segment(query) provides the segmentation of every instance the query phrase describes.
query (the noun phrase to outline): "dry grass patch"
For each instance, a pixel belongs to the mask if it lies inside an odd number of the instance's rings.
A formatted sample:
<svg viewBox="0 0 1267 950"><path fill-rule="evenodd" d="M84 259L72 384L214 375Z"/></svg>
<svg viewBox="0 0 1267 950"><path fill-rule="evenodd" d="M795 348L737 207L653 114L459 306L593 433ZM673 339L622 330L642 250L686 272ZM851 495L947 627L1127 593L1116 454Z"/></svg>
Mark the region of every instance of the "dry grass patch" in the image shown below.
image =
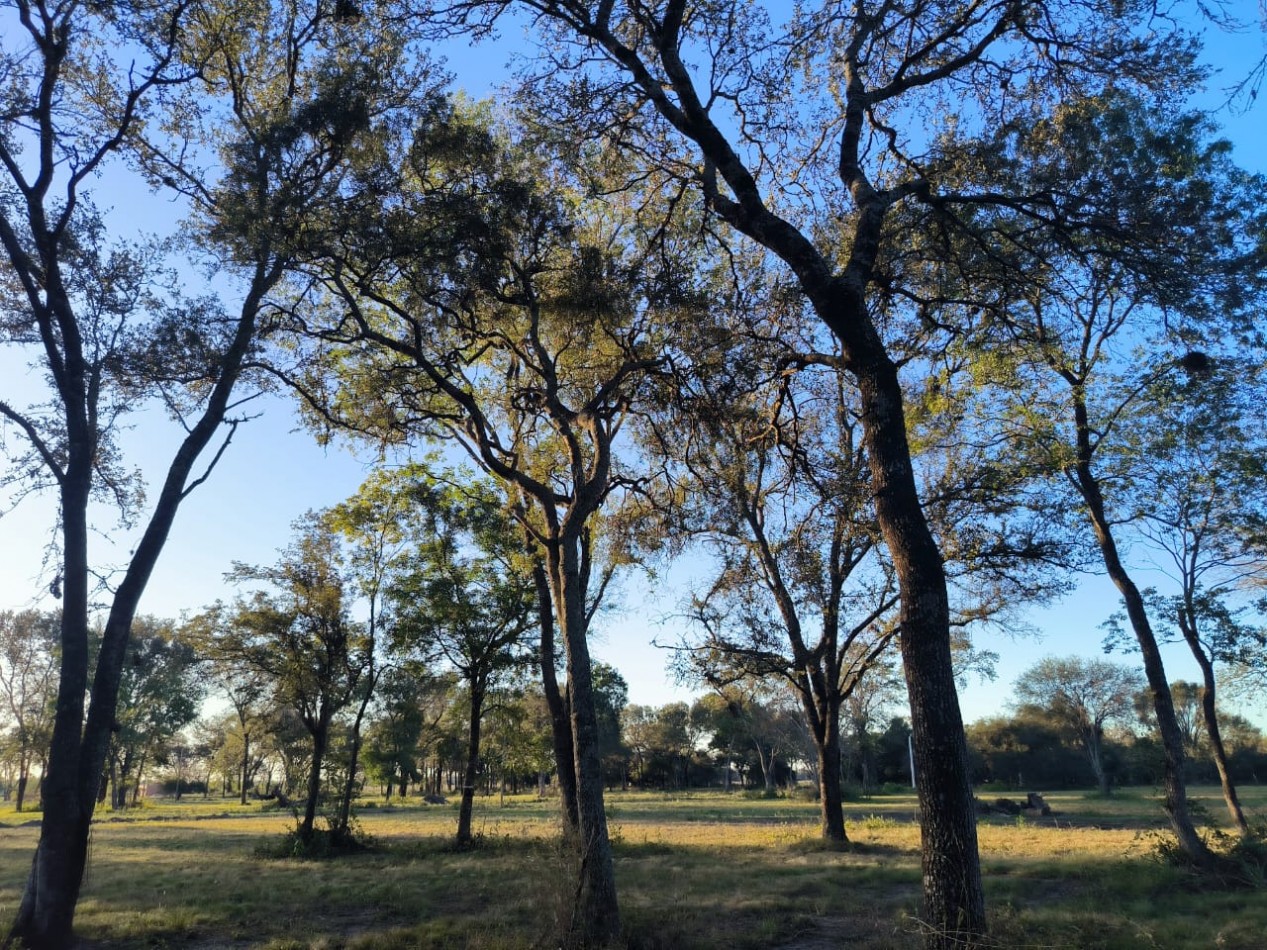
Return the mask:
<svg viewBox="0 0 1267 950"><path fill-rule="evenodd" d="M568 858L556 841L556 803L524 799L480 801L475 824L480 847L460 853L449 848L457 814L453 807L364 808L360 822L378 850L325 861L257 858L255 845L291 827L288 814L248 809L210 818L216 808L147 809L127 821L95 825L91 865L78 925L98 950L137 950L144 947L395 950L450 947L482 950L546 947L568 902ZM910 795L849 805L850 851L832 851L819 842L817 805L803 801L750 799L718 792L672 797L641 793L611 795L611 821L628 947L632 950L855 947L876 950L919 946L919 836ZM1055 822L991 820L978 831L997 947L1260 948L1267 929L1267 902L1262 891L1202 890L1183 872L1157 863L1139 830L1153 826L1156 801L1148 790L1104 802L1078 795L1046 797L1061 814ZM28 869L36 828L0 828L0 913L11 917ZM1094 824L1112 817L1115 828L1097 831Z"/></svg>

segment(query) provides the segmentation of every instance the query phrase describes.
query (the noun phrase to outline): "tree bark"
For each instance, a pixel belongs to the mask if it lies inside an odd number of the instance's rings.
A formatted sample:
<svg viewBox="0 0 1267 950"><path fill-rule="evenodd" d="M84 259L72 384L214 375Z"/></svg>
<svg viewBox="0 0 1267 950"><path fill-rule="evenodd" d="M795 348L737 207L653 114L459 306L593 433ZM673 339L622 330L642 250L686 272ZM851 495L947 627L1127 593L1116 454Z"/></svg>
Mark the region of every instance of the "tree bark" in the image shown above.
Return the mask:
<svg viewBox="0 0 1267 950"><path fill-rule="evenodd" d="M848 845L843 813L843 799L841 787L841 756L838 735L834 740L830 738L818 746L818 760L821 824L821 832L823 839L843 847Z"/></svg>
<svg viewBox="0 0 1267 950"><path fill-rule="evenodd" d="M319 800L321 783L321 771L328 742L331 715L322 708L311 732L313 749L308 782L304 816L297 831L300 840L307 845L313 840L316 812Z"/></svg>
<svg viewBox="0 0 1267 950"><path fill-rule="evenodd" d="M575 746L568 703L558 684L556 670L555 626L553 599L546 567L536 560L533 569L533 576L536 589L540 627L540 653L543 690L550 716L552 743L556 766L556 777L559 787L565 835L575 834L579 828L579 814L576 789Z"/></svg>
<svg viewBox="0 0 1267 950"><path fill-rule="evenodd" d="M578 824L576 838L579 862L577 892L568 938L582 946L605 946L614 941L621 931L612 853L605 812L596 709L594 699L580 561L579 538L565 538L549 553L551 574L557 580L553 587L567 657L568 691L575 762L575 786Z"/></svg>
<svg viewBox="0 0 1267 950"><path fill-rule="evenodd" d="M1203 680L1203 688L1201 694L1202 716L1220 780L1223 796L1231 819L1239 835L1243 837L1250 835L1250 829L1239 800L1236 788L1231 778L1225 749L1219 727L1216 706L1216 684L1213 665L1199 644L1194 645L1185 627L1184 634L1201 669Z"/></svg>
<svg viewBox="0 0 1267 950"><path fill-rule="evenodd" d="M250 746L250 738L249 733L244 727L243 732L243 754L241 764L241 779L240 804L244 806L247 804L247 788L249 776Z"/></svg>
<svg viewBox="0 0 1267 950"><path fill-rule="evenodd" d="M462 847L470 844L472 840L472 818L480 751L482 724L483 688L472 684L470 691L470 700L468 722L468 741L467 758L461 795L456 841L458 846Z"/></svg>
<svg viewBox="0 0 1267 950"><path fill-rule="evenodd" d="M1142 595L1121 560L1099 483L1091 467L1093 452L1090 423L1084 396L1076 384L1072 391L1077 459L1072 473L1073 481L1085 504L1107 573L1122 597L1130 624L1140 649L1164 752L1163 779L1166 812L1180 848L1193 862L1208 863L1213 856L1195 829L1187 801L1184 774L1185 753L1171 693L1157 641L1148 618Z"/></svg>

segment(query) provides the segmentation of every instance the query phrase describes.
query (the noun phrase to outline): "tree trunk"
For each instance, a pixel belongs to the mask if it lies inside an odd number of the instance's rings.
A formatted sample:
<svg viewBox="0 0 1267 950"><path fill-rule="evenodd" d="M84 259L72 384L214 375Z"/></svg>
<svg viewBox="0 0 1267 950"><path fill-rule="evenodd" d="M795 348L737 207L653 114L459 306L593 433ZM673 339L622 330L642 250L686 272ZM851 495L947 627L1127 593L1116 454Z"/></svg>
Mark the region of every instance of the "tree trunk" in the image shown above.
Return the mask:
<svg viewBox="0 0 1267 950"><path fill-rule="evenodd" d="M39 840L22 900L6 943L17 941L31 950L59 950L72 945L73 920L86 863L88 834L104 764L104 752L91 775L81 774L81 767L93 767L81 759L84 709L88 686L88 608L87 511L89 488L88 465L74 466L76 454L93 449L82 444L85 436L72 428L67 482L62 485L63 591L60 677L47 765L42 781L43 813ZM81 794L90 785L90 794Z"/></svg>
<svg viewBox="0 0 1267 950"><path fill-rule="evenodd" d="M351 805L356 786L356 777L359 766L359 755L361 748L361 730L366 711L373 694L377 678L372 665L368 674L365 693L361 700L351 729L346 780L341 794L338 817L334 831L336 837L345 838L350 835L351 823Z"/></svg>
<svg viewBox="0 0 1267 950"><path fill-rule="evenodd" d="M1091 767L1099 789L1100 795L1106 798L1110 796L1110 787L1107 773L1104 767L1101 751L1102 745L1100 736L1097 731L1086 735L1086 749Z"/></svg>
<svg viewBox="0 0 1267 950"><path fill-rule="evenodd" d="M863 310L848 328L832 326L843 341L851 370L859 382L861 414L877 519L897 573L900 596L900 646L911 711L916 782L921 818L924 912L930 947L970 946L986 929L984 897L977 844L976 815L968 767L968 756L951 655L948 593L943 561L922 510L916 486L906 434L902 394L896 369L868 320L860 291L855 305Z"/></svg>
<svg viewBox="0 0 1267 950"><path fill-rule="evenodd" d="M15 809L17 813L22 813L26 789L28 784L29 776L27 771L28 767L24 763L21 769L16 786L16 796Z"/></svg>
<svg viewBox="0 0 1267 950"><path fill-rule="evenodd" d="M1226 754L1218 722L1216 707L1216 684L1213 665L1198 644L1194 645L1190 639L1189 644L1202 672L1203 686L1201 695L1202 715L1220 779L1223 796L1231 819L1239 835L1243 837L1251 833L1229 771Z"/></svg>
<svg viewBox="0 0 1267 950"><path fill-rule="evenodd" d="M312 732L313 749L311 765L307 788L307 798L304 815L298 830L299 839L306 844L311 842L313 837L321 784L321 770L328 741L331 716L322 709Z"/></svg>
<svg viewBox="0 0 1267 950"><path fill-rule="evenodd" d="M240 804L244 806L247 804L247 789L249 777L250 745L249 733L244 729L243 732L243 754L241 764L241 779Z"/></svg>
<svg viewBox="0 0 1267 950"><path fill-rule="evenodd" d="M579 852L577 895L568 937L583 946L603 946L611 943L621 932L612 853L605 814L602 771L598 748L598 726L593 691L591 662L588 647L578 539L564 539L552 553L551 573L557 582L552 587L559 610L559 627L563 632L567 658L568 692L575 761L575 790L578 823L576 839Z"/></svg>
<svg viewBox="0 0 1267 950"><path fill-rule="evenodd" d="M459 813L456 842L458 846L466 846L472 842L472 817L481 741L482 709L484 698L482 688L472 685L470 691L470 698L468 726L468 747Z"/></svg>
<svg viewBox="0 0 1267 950"><path fill-rule="evenodd" d="M1160 651L1149 621L1141 594L1121 561L1106 510L1099 483L1091 469L1091 432L1085 401L1075 388L1073 399L1078 458L1074 473L1074 482L1084 500L1106 571L1123 598L1128 618L1140 649L1164 752L1163 783L1166 811L1180 848L1191 860L1206 864L1213 857L1194 827L1186 796L1183 741Z"/></svg>
<svg viewBox="0 0 1267 950"><path fill-rule="evenodd" d="M838 729L829 729L827 736L820 740L818 736L814 736L818 755L818 774L820 797L821 833L823 839L843 847L848 845L843 813L843 799L841 785L841 754Z"/></svg>
<svg viewBox="0 0 1267 950"><path fill-rule="evenodd" d="M559 688L556 671L555 627L553 599L545 566L536 560L533 570L540 627L540 654L543 690L550 716L552 744L556 764L565 834L574 834L580 826L576 790L576 770L573 731L567 699Z"/></svg>

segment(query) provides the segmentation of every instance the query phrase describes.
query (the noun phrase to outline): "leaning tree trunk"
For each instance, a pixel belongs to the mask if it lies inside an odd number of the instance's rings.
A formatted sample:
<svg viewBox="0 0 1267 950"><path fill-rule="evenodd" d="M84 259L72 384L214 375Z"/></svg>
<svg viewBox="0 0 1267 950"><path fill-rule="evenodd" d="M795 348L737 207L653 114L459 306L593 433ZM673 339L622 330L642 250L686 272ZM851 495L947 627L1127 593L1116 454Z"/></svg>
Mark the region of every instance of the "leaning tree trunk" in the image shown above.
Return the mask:
<svg viewBox="0 0 1267 950"><path fill-rule="evenodd" d="M1213 665L1193 633L1189 635L1189 628L1185 623L1182 628L1191 650L1201 669L1203 680L1201 697L1202 715L1219 776L1223 795L1230 817L1240 836L1248 836L1250 832L1249 826L1240 803L1235 785L1231 778L1225 748L1219 727L1216 706L1216 684Z"/></svg>
<svg viewBox="0 0 1267 950"><path fill-rule="evenodd" d="M1196 831L1186 797L1183 741L1160 651L1145 609L1143 598L1120 558L1098 482L1091 470L1090 428L1085 404L1075 393L1074 410L1079 460L1074 471L1074 481L1086 506L1106 570L1123 599L1129 621L1140 649L1164 752L1163 785L1166 812L1180 848L1189 858L1199 863L1207 863L1212 855Z"/></svg>
<svg viewBox="0 0 1267 950"><path fill-rule="evenodd" d="M350 733L346 780L341 794L338 817L334 832L336 838L346 839L350 837L352 800L356 789L356 777L359 767L359 758L362 745L362 726L367 709L374 692L378 677L371 665L366 683L366 690L358 708Z"/></svg>
<svg viewBox="0 0 1267 950"><path fill-rule="evenodd" d="M225 352L203 414L185 436L167 472L151 516L115 594L103 632L85 720L85 698L89 690L88 624L89 576L87 513L99 441L90 419L82 342L66 296L53 300L67 352L65 377L58 384L67 412L67 456L60 490L63 551L63 590L60 679L47 768L42 783L44 810L40 838L24 893L6 942L20 941L30 950L60 949L71 945L74 916L86 864L90 826L116 712L125 654L138 604L164 547L179 506L190 490L189 479L194 466L221 426L244 357L254 336L255 317L265 294L281 275L277 268L258 264L229 348Z"/></svg>

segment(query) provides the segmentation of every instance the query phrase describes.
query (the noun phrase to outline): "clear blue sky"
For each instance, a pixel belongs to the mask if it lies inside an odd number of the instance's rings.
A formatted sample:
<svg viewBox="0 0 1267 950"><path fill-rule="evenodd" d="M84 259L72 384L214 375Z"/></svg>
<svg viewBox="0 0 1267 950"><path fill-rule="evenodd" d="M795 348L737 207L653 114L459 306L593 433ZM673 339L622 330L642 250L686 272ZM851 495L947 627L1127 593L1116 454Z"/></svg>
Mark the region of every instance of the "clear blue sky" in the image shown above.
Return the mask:
<svg viewBox="0 0 1267 950"><path fill-rule="evenodd" d="M263 417L243 427L209 483L199 488L183 507L141 610L170 617L234 593L222 582L233 561L268 564L291 537L291 523L308 510L335 504L356 490L368 469L344 449L322 450L301 430L288 403L275 397L260 401ZM628 577L618 586L619 606L599 618L593 652L625 674L633 703L659 704L687 696L665 673L666 653L649 642L677 640L674 616L686 592L681 571L669 569L654 586L639 577ZM1002 656L996 682L971 682L962 694L965 717L970 720L999 711L1010 699L1012 678L1044 654L1099 654L1099 625L1117 606L1112 589L1102 578L1088 578L1078 591L1055 606L1030 614L1030 622L1043 632L1042 639L1014 639L987 632L977 644ZM49 598L39 599L38 573L43 546L55 513L51 498L31 498L0 519L0 607L51 606ZM1236 80L1264 51L1263 35L1255 30L1238 37L1207 29L1207 60L1224 70L1194 102L1209 106L1222 102L1220 89ZM458 85L477 98L492 94L518 39L512 36L479 49L451 48L447 54ZM154 222L172 218L172 208L111 177L97 202L113 209L115 222L127 221L139 231L158 227ZM1234 142L1238 161L1248 168L1267 172L1267 121L1262 106L1250 114L1221 113L1226 135ZM168 457L176 435L154 414L139 414L126 438L130 462L147 470L152 484L158 475L154 463ZM127 534L113 531L96 542L96 553L105 561L123 562L128 552ZM12 396L24 369L10 354L0 352L0 395ZM1183 649L1168 648L1165 659L1172 679L1196 674ZM1257 15L1254 3L1241 2L1247 20ZM99 525L111 529L111 516L103 512Z"/></svg>

